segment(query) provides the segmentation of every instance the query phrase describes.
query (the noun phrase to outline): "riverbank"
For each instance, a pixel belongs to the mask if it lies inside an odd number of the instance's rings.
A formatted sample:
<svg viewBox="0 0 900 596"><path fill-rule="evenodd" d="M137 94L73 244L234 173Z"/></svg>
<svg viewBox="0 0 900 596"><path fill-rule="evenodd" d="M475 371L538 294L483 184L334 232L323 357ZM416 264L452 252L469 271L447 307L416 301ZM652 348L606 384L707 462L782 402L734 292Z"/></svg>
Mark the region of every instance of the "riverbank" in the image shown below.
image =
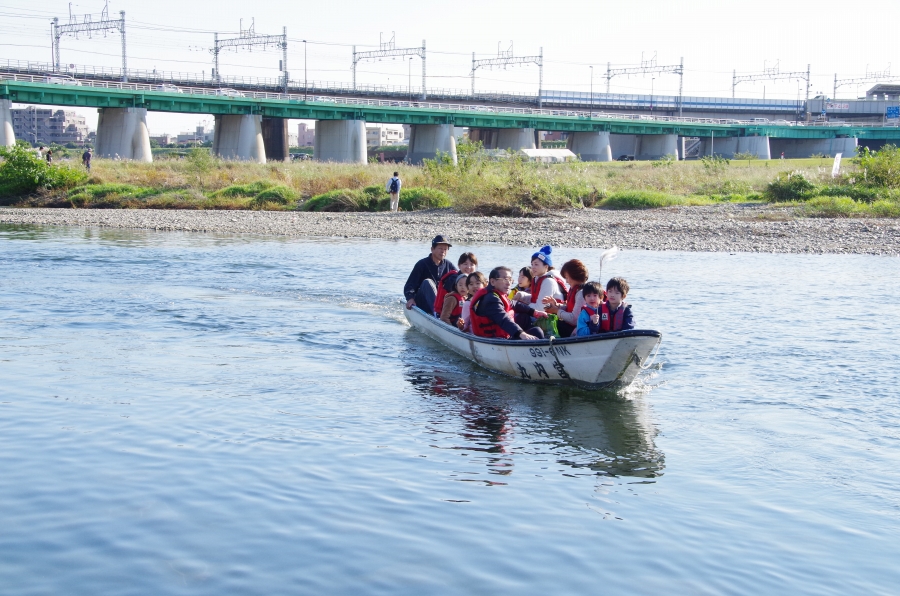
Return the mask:
<svg viewBox="0 0 900 596"><path fill-rule="evenodd" d="M615 211L592 209L577 209L549 212L543 217L490 217L462 215L449 210L391 213L319 213L264 211L109 210L18 208L0 208L0 224L54 225L234 234L272 235L296 237L329 237L410 240L426 242L437 233L448 235L455 243L469 245L489 242L532 247L546 243L569 247L602 247L614 244L626 250L674 250L678 251L861 254L900 255L900 222L892 219L859 219L797 218L793 209L766 205L729 203L710 206L678 207L636 211Z"/></svg>

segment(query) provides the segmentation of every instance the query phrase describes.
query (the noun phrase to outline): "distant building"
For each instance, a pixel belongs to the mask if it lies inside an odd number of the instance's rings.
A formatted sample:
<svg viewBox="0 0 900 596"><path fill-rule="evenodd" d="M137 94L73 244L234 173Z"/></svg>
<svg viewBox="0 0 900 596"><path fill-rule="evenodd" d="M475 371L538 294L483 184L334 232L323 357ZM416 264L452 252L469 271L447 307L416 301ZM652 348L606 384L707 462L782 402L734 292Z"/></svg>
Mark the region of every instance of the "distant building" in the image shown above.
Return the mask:
<svg viewBox="0 0 900 596"><path fill-rule="evenodd" d="M167 134L160 135L151 135L150 138L151 141L156 141L159 145L164 147L177 141L177 137Z"/></svg>
<svg viewBox="0 0 900 596"><path fill-rule="evenodd" d="M566 140L568 136L568 133L559 131L541 131L541 140L546 141L559 141Z"/></svg>
<svg viewBox="0 0 900 596"><path fill-rule="evenodd" d="M402 145L404 138L404 130L402 125L388 124L366 124L366 135L367 147L371 148L383 146Z"/></svg>
<svg viewBox="0 0 900 596"><path fill-rule="evenodd" d="M289 147L295 147L299 146L298 143L298 139L299 139L298 135L289 133L288 136L288 141Z"/></svg>
<svg viewBox="0 0 900 596"><path fill-rule="evenodd" d="M214 135L214 130L203 125L198 125L194 132L188 132L180 133L177 137L177 144L200 144L213 141Z"/></svg>
<svg viewBox="0 0 900 596"><path fill-rule="evenodd" d="M315 145L315 128L311 128L307 123L299 123L298 127L297 144L292 146L305 147Z"/></svg>
<svg viewBox="0 0 900 596"><path fill-rule="evenodd" d="M90 132L87 126L85 117L80 115L73 111L57 110L30 106L25 108L11 110L15 137L29 142L35 145L48 145L52 143L63 145L70 143L81 145L88 141Z"/></svg>

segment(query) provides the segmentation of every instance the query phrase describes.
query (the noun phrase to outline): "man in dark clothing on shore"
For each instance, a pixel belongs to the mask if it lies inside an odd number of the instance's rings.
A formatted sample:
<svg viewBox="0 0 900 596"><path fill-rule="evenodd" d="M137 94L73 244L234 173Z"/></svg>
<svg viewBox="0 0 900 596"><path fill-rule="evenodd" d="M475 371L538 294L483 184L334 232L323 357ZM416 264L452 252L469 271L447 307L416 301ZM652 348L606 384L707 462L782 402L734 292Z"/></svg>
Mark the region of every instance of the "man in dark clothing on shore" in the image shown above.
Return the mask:
<svg viewBox="0 0 900 596"><path fill-rule="evenodd" d="M512 281L512 271L506 267L497 267L491 271L487 288L478 293L485 293L476 303L474 313L480 317L484 317L488 319L501 330L496 336L508 335L509 339L526 340L544 339L543 330L537 327L532 327L526 332L514 321L512 307L505 298L508 294ZM546 313L534 309L522 304L517 310L529 316L546 317ZM480 334L475 330L476 335Z"/></svg>
<svg viewBox="0 0 900 596"><path fill-rule="evenodd" d="M416 263L404 287L404 295L407 301L406 308L411 310L414 305L429 314L433 313L438 283L444 275L455 268L446 256L451 245L446 241L442 235L438 235L432 241L431 254Z"/></svg>

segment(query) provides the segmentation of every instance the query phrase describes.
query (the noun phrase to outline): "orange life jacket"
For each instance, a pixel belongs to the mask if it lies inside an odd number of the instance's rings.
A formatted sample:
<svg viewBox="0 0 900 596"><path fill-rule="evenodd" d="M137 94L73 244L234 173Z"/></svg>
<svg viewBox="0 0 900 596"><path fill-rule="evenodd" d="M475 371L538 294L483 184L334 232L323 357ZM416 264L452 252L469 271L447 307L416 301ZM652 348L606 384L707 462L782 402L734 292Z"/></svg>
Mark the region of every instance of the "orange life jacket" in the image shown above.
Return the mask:
<svg viewBox="0 0 900 596"><path fill-rule="evenodd" d="M622 330L624 320L625 304L622 303L614 315L610 317L610 310L608 300L601 303L599 311L600 315L600 332L618 331Z"/></svg>
<svg viewBox="0 0 900 596"><path fill-rule="evenodd" d="M436 292L436 298L433 307L434 314L439 317L443 306L444 298L447 293L445 286L445 281L451 276L456 275L460 272L452 269L442 276L437 285Z"/></svg>
<svg viewBox="0 0 900 596"><path fill-rule="evenodd" d="M450 315L450 319L451 323L455 325L462 313L462 310L464 299L458 292L454 291L446 294L445 299L451 297L455 298L457 301L457 305L453 310Z"/></svg>
<svg viewBox="0 0 900 596"><path fill-rule="evenodd" d="M543 275L533 279L532 284L530 288L532 292L530 298L530 304L533 305L537 303L538 298L543 280L550 278L554 279L559 285L564 300L568 301L569 293L569 288L565 281L552 270Z"/></svg>
<svg viewBox="0 0 900 596"><path fill-rule="evenodd" d="M470 321L473 334L480 337L484 337L508 339L510 336L496 323L492 321L487 317L478 314L477 311L481 299L490 291L497 295L506 312L511 316L513 311L510 301L507 297L496 292L492 287L488 286L478 291L472 299L472 304L470 310Z"/></svg>

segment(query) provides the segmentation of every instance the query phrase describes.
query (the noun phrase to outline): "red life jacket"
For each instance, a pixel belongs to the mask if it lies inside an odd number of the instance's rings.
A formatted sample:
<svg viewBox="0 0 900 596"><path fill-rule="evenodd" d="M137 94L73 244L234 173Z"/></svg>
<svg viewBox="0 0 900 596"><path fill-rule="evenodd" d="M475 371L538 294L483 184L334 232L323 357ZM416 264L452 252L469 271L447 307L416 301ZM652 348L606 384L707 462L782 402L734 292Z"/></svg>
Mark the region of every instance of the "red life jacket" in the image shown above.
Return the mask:
<svg viewBox="0 0 900 596"><path fill-rule="evenodd" d="M490 285L478 291L472 299L472 304L470 310L470 321L473 334L480 337L485 337L507 339L511 337L498 325L485 316L479 315L476 311L482 298L487 295L489 291L495 293L499 298L506 312L511 315L513 310L509 299L504 295L498 294Z"/></svg>
<svg viewBox="0 0 900 596"><path fill-rule="evenodd" d="M532 284L530 288L532 291L530 298L530 304L536 304L543 280L552 277L559 285L564 300L568 301L569 293L569 288L565 281L552 270L543 275L533 279Z"/></svg>
<svg viewBox="0 0 900 596"><path fill-rule="evenodd" d="M568 295L566 301L566 305L564 310L569 313L573 313L577 295L577 293L581 290L582 286L581 284L573 286L569 289Z"/></svg>
<svg viewBox="0 0 900 596"><path fill-rule="evenodd" d="M458 292L454 291L446 294L445 299L450 297L454 297L457 301L457 305L453 310L450 315L450 319L453 324L456 324L456 322L462 314L462 307L464 300L462 296Z"/></svg>
<svg viewBox="0 0 900 596"><path fill-rule="evenodd" d="M460 273L456 270L450 270L443 276L441 278L437 285L436 292L436 298L433 306L433 310L436 315L440 317L444 299L448 291L445 288L445 281L451 276Z"/></svg>
<svg viewBox="0 0 900 596"><path fill-rule="evenodd" d="M624 319L625 304L623 302L613 316L611 321L610 310L608 301L601 302L600 309L601 314L600 319L600 332L618 331L622 330Z"/></svg>

